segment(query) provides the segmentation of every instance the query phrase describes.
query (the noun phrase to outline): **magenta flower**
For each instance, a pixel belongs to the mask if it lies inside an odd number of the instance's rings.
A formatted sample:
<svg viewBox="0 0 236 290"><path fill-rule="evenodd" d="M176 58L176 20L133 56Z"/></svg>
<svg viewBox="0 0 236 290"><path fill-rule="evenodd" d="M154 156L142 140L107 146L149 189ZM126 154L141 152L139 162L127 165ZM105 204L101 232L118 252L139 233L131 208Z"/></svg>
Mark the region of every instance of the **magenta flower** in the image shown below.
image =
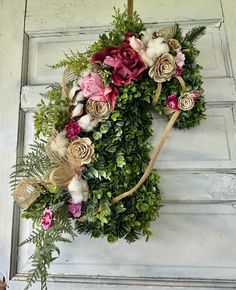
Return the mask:
<svg viewBox="0 0 236 290"><path fill-rule="evenodd" d="M50 228L52 224L53 216L53 212L51 210L47 209L43 212L43 214L41 218L41 223L42 227L46 230Z"/></svg>
<svg viewBox="0 0 236 290"><path fill-rule="evenodd" d="M167 100L165 106L166 104L166 107L174 110L178 110L178 102L177 98L175 94L172 94L168 96Z"/></svg>
<svg viewBox="0 0 236 290"><path fill-rule="evenodd" d="M82 203L73 203L71 199L70 201L69 199L68 210L72 215L73 217L78 218L82 215L81 214Z"/></svg>
<svg viewBox="0 0 236 290"><path fill-rule="evenodd" d="M103 63L112 68L112 78L115 85L119 87L129 84L133 81L139 80L142 76L142 71L146 70L146 66L141 56L127 43L122 43L116 48L111 48L102 50L96 53L92 57L92 63Z"/></svg>
<svg viewBox="0 0 236 290"><path fill-rule="evenodd" d="M70 121L65 127L66 132L66 136L71 139L73 139L77 137L80 132L81 128L80 129L80 125L78 125L76 121Z"/></svg>
<svg viewBox="0 0 236 290"><path fill-rule="evenodd" d="M178 65L176 69L176 74L177 76L181 76L183 72L183 68L182 67L178 67Z"/></svg>

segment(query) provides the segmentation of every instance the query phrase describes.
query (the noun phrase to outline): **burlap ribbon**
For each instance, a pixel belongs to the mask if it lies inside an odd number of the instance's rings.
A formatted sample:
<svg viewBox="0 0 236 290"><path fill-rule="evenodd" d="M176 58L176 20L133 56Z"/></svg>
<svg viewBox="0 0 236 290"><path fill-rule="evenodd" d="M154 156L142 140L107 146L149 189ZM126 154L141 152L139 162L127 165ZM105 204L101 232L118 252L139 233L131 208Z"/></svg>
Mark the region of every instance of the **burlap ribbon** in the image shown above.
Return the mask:
<svg viewBox="0 0 236 290"><path fill-rule="evenodd" d="M161 94L162 88L162 83L158 83L156 93L153 97L152 104L154 106L155 106ZM180 76L175 75L175 77L179 82L181 86L183 93L185 90L185 83L182 77Z"/></svg>

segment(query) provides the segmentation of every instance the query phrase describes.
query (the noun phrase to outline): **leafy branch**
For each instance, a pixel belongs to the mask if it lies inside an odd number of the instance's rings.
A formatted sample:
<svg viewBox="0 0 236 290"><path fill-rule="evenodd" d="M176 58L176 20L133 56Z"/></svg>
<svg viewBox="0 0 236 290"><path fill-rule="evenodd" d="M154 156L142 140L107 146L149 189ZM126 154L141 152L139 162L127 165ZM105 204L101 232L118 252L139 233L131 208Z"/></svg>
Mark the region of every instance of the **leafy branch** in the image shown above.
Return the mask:
<svg viewBox="0 0 236 290"><path fill-rule="evenodd" d="M24 290L28 290L38 279L41 283L41 290L47 290L47 284L46 284L48 272L51 263L60 256L60 251L57 245L58 242L68 243L72 241L64 237L64 235L69 235L73 240L76 236L73 229L72 222L64 203L54 213L54 223L52 227L47 230L38 227L30 236L28 239L21 243L21 245L31 242L35 245L35 250L33 254L30 258L33 267L30 272L30 274L27 279L27 284ZM54 255L56 252L56 256Z"/></svg>
<svg viewBox="0 0 236 290"><path fill-rule="evenodd" d="M26 156L18 158L18 163L12 168L14 168L14 172L10 175L10 183L13 190L16 186L21 179L31 177L38 177L40 180L45 174L45 173L49 171L53 166L52 162L47 155L45 151L45 143L41 140L43 142L34 141L34 144L30 145L30 150L31 150Z"/></svg>

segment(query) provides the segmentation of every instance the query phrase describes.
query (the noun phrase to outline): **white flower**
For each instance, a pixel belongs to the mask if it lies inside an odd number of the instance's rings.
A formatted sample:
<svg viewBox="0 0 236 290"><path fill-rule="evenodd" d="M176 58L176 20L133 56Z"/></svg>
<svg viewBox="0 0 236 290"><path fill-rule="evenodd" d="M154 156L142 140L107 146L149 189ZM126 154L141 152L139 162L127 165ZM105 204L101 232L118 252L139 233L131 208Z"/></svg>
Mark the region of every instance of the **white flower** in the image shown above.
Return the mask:
<svg viewBox="0 0 236 290"><path fill-rule="evenodd" d="M82 130L86 130L88 127L91 121L91 119L92 119L90 114L87 114L83 116L78 120L77 124L78 122L78 126L79 124Z"/></svg>
<svg viewBox="0 0 236 290"><path fill-rule="evenodd" d="M77 83L76 85L72 87L69 93L69 97L72 101L73 99L73 102L78 101L83 101L85 98L82 93L80 86Z"/></svg>
<svg viewBox="0 0 236 290"><path fill-rule="evenodd" d="M153 37L154 30L149 28L144 31L141 31L141 39L144 44L144 45L148 45L147 44Z"/></svg>
<svg viewBox="0 0 236 290"><path fill-rule="evenodd" d="M147 46L146 53L148 57L154 61L160 56L165 53L168 53L169 51L169 47L167 43L166 44L163 37L157 37L159 38L152 39L148 41Z"/></svg>
<svg viewBox="0 0 236 290"><path fill-rule="evenodd" d="M83 113L83 109L84 105L80 103L79 102L73 110L71 116L73 118L77 116L79 116Z"/></svg>
<svg viewBox="0 0 236 290"><path fill-rule="evenodd" d="M92 131L98 124L100 120L96 119L93 119L90 114L87 114L83 116L78 120L77 124L78 123L83 131L88 132Z"/></svg>
<svg viewBox="0 0 236 290"><path fill-rule="evenodd" d="M87 181L81 178L83 177L76 175L71 180L68 186L68 191L70 192L72 201L74 203L80 203L83 201L87 201L88 197L89 188L88 187Z"/></svg>

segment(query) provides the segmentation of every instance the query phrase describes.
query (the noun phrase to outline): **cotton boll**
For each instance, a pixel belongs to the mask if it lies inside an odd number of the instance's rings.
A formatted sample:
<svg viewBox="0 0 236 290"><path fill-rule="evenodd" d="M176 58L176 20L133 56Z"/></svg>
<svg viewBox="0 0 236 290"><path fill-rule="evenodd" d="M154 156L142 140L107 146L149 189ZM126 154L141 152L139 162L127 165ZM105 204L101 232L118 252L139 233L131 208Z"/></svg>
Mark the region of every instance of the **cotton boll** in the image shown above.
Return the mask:
<svg viewBox="0 0 236 290"><path fill-rule="evenodd" d="M91 121L88 126L84 131L86 132L90 132L98 125L99 121L98 119L95 119Z"/></svg>
<svg viewBox="0 0 236 290"><path fill-rule="evenodd" d="M82 202L84 198L83 195L83 189L81 181L79 176L77 174L76 176L72 178L68 186L68 190L71 195L71 198L73 203L78 203Z"/></svg>
<svg viewBox="0 0 236 290"><path fill-rule="evenodd" d="M88 127L90 123L92 118L90 114L87 114L83 116L78 120L77 124L78 123L83 131L85 131Z"/></svg>
<svg viewBox="0 0 236 290"><path fill-rule="evenodd" d="M163 54L169 52L169 45L164 42L164 38L162 37L157 37L159 38L149 40L146 51L147 56L153 60L154 60Z"/></svg>
<svg viewBox="0 0 236 290"><path fill-rule="evenodd" d="M81 178L83 177L76 175L71 180L68 186L68 191L70 192L72 201L74 203L80 203L83 201L87 201L88 197L89 190L87 181Z"/></svg>
<svg viewBox="0 0 236 290"><path fill-rule="evenodd" d="M82 91L80 91L76 93L76 101L81 101L85 100L85 96L84 98Z"/></svg>
<svg viewBox="0 0 236 290"><path fill-rule="evenodd" d="M141 31L141 39L144 45L148 45L147 44L153 37L154 30L149 28L144 31Z"/></svg>
<svg viewBox="0 0 236 290"><path fill-rule="evenodd" d="M77 85L78 84L74 85L71 89L69 93L69 98L72 100L76 94L77 92L81 90L79 86Z"/></svg>
<svg viewBox="0 0 236 290"><path fill-rule="evenodd" d="M69 93L69 98L74 101L83 101L85 98L82 93L80 86L77 83L76 85L72 87Z"/></svg>
<svg viewBox="0 0 236 290"><path fill-rule="evenodd" d="M80 103L78 103L74 109L73 109L71 117L73 118L78 116L82 115L83 111L84 105Z"/></svg>

